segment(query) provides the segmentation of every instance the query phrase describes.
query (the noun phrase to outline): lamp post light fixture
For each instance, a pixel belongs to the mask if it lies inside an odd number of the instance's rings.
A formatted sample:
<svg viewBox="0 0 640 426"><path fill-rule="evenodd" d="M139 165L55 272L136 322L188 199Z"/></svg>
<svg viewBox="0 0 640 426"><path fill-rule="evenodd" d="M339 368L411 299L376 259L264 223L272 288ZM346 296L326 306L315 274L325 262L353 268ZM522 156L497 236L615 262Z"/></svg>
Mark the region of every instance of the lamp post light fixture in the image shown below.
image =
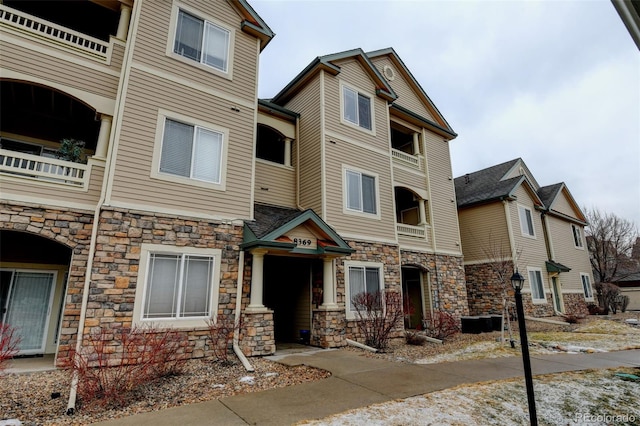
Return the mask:
<svg viewBox="0 0 640 426"><path fill-rule="evenodd" d="M521 291L523 287L525 279L516 269L510 280L515 291L516 307L521 344L526 386L529 413L531 426L538 426L536 411L534 392L531 367L525 321L523 304Z"/></svg>

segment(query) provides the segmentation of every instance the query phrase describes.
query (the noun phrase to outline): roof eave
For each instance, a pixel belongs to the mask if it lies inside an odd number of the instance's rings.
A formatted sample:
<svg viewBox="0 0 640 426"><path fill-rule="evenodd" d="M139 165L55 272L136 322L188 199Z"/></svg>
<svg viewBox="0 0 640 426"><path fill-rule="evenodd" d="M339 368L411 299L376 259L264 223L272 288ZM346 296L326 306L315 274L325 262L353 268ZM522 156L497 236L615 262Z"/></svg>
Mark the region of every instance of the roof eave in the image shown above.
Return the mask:
<svg viewBox="0 0 640 426"><path fill-rule="evenodd" d="M445 128L436 123L409 110L399 105L395 104L391 104L390 108L400 115L400 116L408 121L413 122L418 125L423 126L428 129L440 135L449 139L449 140L454 139L458 136L453 130Z"/></svg>

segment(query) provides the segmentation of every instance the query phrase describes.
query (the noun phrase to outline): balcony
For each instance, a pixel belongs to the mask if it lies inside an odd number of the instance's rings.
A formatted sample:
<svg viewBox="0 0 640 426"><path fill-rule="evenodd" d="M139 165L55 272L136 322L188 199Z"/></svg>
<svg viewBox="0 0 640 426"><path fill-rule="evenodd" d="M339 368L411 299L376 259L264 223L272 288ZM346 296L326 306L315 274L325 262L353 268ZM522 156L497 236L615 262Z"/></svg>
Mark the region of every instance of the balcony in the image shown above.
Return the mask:
<svg viewBox="0 0 640 426"><path fill-rule="evenodd" d="M53 183L68 186L85 189L87 188L89 175L89 165L77 163L4 149L0 149L0 171L3 175L24 177Z"/></svg>
<svg viewBox="0 0 640 426"><path fill-rule="evenodd" d="M400 236L418 239L421 240L428 240L428 230L430 229L429 225L412 225L400 223L396 223L397 234Z"/></svg>
<svg viewBox="0 0 640 426"><path fill-rule="evenodd" d="M391 150L392 156L394 163L412 168L416 170L422 170L423 166L422 155L414 155L392 148Z"/></svg>

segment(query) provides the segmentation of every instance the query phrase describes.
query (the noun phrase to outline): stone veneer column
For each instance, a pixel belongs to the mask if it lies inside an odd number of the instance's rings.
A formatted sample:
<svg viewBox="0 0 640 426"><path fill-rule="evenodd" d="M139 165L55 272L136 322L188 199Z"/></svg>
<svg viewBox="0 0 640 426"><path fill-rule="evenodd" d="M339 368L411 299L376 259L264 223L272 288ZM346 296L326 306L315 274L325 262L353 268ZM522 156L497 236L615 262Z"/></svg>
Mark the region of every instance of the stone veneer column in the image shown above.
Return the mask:
<svg viewBox="0 0 640 426"><path fill-rule="evenodd" d="M341 347L346 345L346 315L345 308L339 307L329 309L325 308L313 309L311 344L317 346L324 348L332 348Z"/></svg>

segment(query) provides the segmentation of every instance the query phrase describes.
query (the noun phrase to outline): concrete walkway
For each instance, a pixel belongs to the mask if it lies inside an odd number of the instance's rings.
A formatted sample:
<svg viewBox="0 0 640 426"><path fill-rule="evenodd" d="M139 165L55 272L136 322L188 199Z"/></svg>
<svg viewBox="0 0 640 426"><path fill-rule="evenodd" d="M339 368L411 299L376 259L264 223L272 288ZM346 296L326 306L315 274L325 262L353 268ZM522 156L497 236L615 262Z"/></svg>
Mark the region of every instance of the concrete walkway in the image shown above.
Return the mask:
<svg viewBox="0 0 640 426"><path fill-rule="evenodd" d="M318 350L272 358L286 365L303 364L331 371L332 376L324 380L260 392L243 394L216 400L141 414L98 424L114 426L123 425L157 426L170 425L286 425L309 419L316 419L381 402L414 396L441 390L463 384L523 376L522 358L515 357L475 360L423 365L399 363L365 357L357 352L338 350ZM587 354L536 355L531 357L533 375L590 369L599 369L623 366L640 367L640 350Z"/></svg>

